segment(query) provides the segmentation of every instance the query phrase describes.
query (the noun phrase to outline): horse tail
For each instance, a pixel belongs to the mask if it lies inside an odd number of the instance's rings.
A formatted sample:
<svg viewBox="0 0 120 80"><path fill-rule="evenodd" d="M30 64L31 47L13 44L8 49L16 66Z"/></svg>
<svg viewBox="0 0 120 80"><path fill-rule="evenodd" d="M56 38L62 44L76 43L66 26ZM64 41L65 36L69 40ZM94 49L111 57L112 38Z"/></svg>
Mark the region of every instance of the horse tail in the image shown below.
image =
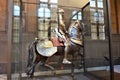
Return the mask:
<svg viewBox="0 0 120 80"><path fill-rule="evenodd" d="M28 62L27 67L28 67L32 66L34 57L34 51L35 41L34 41L29 45L28 50Z"/></svg>

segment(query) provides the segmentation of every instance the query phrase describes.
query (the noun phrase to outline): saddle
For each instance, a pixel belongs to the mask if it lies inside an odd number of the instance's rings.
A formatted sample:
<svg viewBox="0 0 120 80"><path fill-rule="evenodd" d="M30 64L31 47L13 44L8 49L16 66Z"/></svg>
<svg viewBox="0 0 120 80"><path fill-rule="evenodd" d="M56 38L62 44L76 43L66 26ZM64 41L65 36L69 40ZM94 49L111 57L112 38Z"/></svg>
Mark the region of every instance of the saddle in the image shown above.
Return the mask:
<svg viewBox="0 0 120 80"><path fill-rule="evenodd" d="M56 37L52 38L52 40L53 46L57 47L58 46L64 46L64 44L61 38L54 38Z"/></svg>
<svg viewBox="0 0 120 80"><path fill-rule="evenodd" d="M59 38L52 38L52 40L51 41L47 39L43 40L40 40L37 44L36 48L39 54L41 54L43 56L49 57L53 55L57 52L57 47L60 46L64 46L64 44L57 39Z"/></svg>

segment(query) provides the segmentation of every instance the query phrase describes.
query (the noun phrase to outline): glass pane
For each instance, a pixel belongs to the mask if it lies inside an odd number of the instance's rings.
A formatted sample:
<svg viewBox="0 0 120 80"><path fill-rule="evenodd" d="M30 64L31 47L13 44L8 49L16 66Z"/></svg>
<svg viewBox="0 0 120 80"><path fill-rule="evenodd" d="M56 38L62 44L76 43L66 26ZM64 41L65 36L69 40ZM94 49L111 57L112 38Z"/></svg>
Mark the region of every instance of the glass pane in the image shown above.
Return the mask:
<svg viewBox="0 0 120 80"><path fill-rule="evenodd" d="M39 8L38 11L38 17L44 17L44 8Z"/></svg>
<svg viewBox="0 0 120 80"><path fill-rule="evenodd" d="M105 32L105 26L99 26L99 32Z"/></svg>
<svg viewBox="0 0 120 80"><path fill-rule="evenodd" d="M55 34L54 29L59 25L56 23L51 23L51 37L56 37L56 32Z"/></svg>
<svg viewBox="0 0 120 80"><path fill-rule="evenodd" d="M72 17L73 15L75 16L71 19L77 19L77 15L74 15L78 12L77 11L73 11L72 13Z"/></svg>
<svg viewBox="0 0 120 80"><path fill-rule="evenodd" d="M20 16L20 7L18 5L14 5L14 16Z"/></svg>
<svg viewBox="0 0 120 80"><path fill-rule="evenodd" d="M99 39L101 40L105 40L105 26L99 26Z"/></svg>
<svg viewBox="0 0 120 80"><path fill-rule="evenodd" d="M104 14L103 10L98 10L99 18L99 23L104 23Z"/></svg>
<svg viewBox="0 0 120 80"><path fill-rule="evenodd" d="M105 33L99 33L99 39L101 40L105 40Z"/></svg>
<svg viewBox="0 0 120 80"><path fill-rule="evenodd" d="M15 43L13 44L12 49L13 49L12 54L13 58L12 59L12 67L13 73L17 73L19 74L14 76L16 77L20 77L21 74L24 80L30 79L25 73L26 69L28 70L30 69L29 73L30 71L31 73L31 66L33 63L30 66L30 67L26 68L28 63L28 57L31 57L28 52L29 50L29 45L30 47L32 42L33 43L35 39L35 37L37 37L41 39L46 38L48 38L48 28L51 27L51 37L56 37L56 34L53 32L54 28L58 26L57 19L57 4L56 4L58 0L28 0L24 0L23 2L25 1L24 6L25 10L23 10L23 17L21 18L25 18L25 24L26 26L22 33L21 32L22 36L19 34L19 29L16 25L20 23L16 18L15 23L13 29L14 29L13 33L13 38L12 38ZM79 13L72 18L75 19L81 19L82 17L83 16L85 18L81 21L85 24L85 34L84 38L85 42L84 46L85 58L85 62L84 61L84 59L82 62L83 55L77 55L74 60L75 76L80 74L80 78L77 80L85 78L85 80L99 80L107 78L105 77L109 78L109 71L106 70L106 69L109 65L109 59L107 62L104 58L104 56L108 56L109 52L108 47L107 40L104 40L105 38L104 30L103 30L104 20L102 20L104 17L104 11L98 9L102 9L103 8L98 8L99 5L101 5L100 0L89 0L91 1L90 4L85 6L83 12L82 11L83 15ZM61 54L59 57L57 53L57 56L52 56L48 61L47 59L47 63L54 67L55 71L56 69L56 74L60 72L61 75L66 76L64 73L64 71L66 75L67 72L71 74L71 66L73 65L66 65L62 64ZM61 9L63 6L65 13L65 17L64 19L67 30L69 29L69 26L72 22L73 24L75 20L72 20L71 22L71 16L75 14L77 12L76 11L72 13L72 11L77 10L78 12L78 8L80 11L81 9L82 8L74 7L75 6L67 3L71 3L70 2L65 0L59 0L61 3L65 3L62 5L59 5ZM52 75L53 78L53 75L54 74L50 74L49 76L49 71L51 73L51 70L47 68L42 66L41 63L43 62L41 58L40 60L42 61L35 66L34 80L45 80L43 79L40 78L44 76L46 79L46 75L47 75L47 78ZM99 17L99 30L97 30L96 21L96 17ZM22 46L18 43L20 39L19 40L19 36L21 37L22 37ZM67 58L71 61L72 60L72 56L70 53ZM83 74L84 66L86 70L86 75ZM38 54L34 54L34 60L37 55L40 55ZM41 1L40 4L34 4L37 2ZM96 16L96 11L98 11L99 15ZM70 75L67 80L72 79ZM15 78L11 80L20 80ZM64 4L69 4L69 8L68 6ZM60 78L58 74L57 76L54 76ZM49 3L47 4L41 4L42 3ZM45 74L44 73L44 72L47 73L48 70L48 74ZM79 0L78 3L80 3L81 0ZM0 40L3 42L5 42L6 41ZM84 63L86 65L82 64L81 63ZM52 73L54 73L54 71L52 71ZM108 26L107 26L105 27L110 27ZM21 47L22 49L22 50L20 49ZM33 9L32 11L30 10ZM100 41L103 40L105 41ZM33 44L33 46L32 49L34 46ZM73 0L69 0L71 1ZM52 2L52 6L51 4ZM98 3L98 7L97 5ZM25 15L24 13L25 11ZM78 69L79 67L79 71ZM92 76L91 74L92 72Z"/></svg>
<svg viewBox="0 0 120 80"><path fill-rule="evenodd" d="M44 30L48 31L49 23L49 21L47 19L44 24L46 25L44 27L46 28Z"/></svg>
<svg viewBox="0 0 120 80"><path fill-rule="evenodd" d="M12 31L13 29L13 34L12 32L13 36L12 34L13 39L13 43L18 43L19 41L19 29L20 25L19 27L20 20L19 17L14 17L14 22L13 27Z"/></svg>
<svg viewBox="0 0 120 80"><path fill-rule="evenodd" d="M76 15L71 19L75 19L76 20L77 19L77 15Z"/></svg>
<svg viewBox="0 0 120 80"><path fill-rule="evenodd" d="M47 38L48 36L48 32L46 31L39 31L38 34L38 38L43 39L43 38Z"/></svg>
<svg viewBox="0 0 120 80"><path fill-rule="evenodd" d="M46 7L47 9L48 5L49 4L45 4L41 3L40 6L41 7L45 8Z"/></svg>
<svg viewBox="0 0 120 80"><path fill-rule="evenodd" d="M91 39L93 40L97 40L97 33L91 33Z"/></svg>
<svg viewBox="0 0 120 80"><path fill-rule="evenodd" d="M96 7L96 5L95 0L90 0L90 7Z"/></svg>
<svg viewBox="0 0 120 80"><path fill-rule="evenodd" d="M91 23L96 23L96 14L95 16L96 10L94 9L90 9L90 13Z"/></svg>
<svg viewBox="0 0 120 80"><path fill-rule="evenodd" d="M82 20L82 15L80 11L78 14L78 20Z"/></svg>
<svg viewBox="0 0 120 80"><path fill-rule="evenodd" d="M44 30L45 25L44 24L43 20L39 19L38 22L38 30Z"/></svg>
<svg viewBox="0 0 120 80"><path fill-rule="evenodd" d="M57 8L51 8L51 20L56 20L57 18L57 13L56 15Z"/></svg>
<svg viewBox="0 0 120 80"><path fill-rule="evenodd" d="M95 25L91 25L91 32L97 32L97 26Z"/></svg>
<svg viewBox="0 0 120 80"><path fill-rule="evenodd" d="M91 39L96 40L97 38L97 26L95 25L91 25Z"/></svg>
<svg viewBox="0 0 120 80"><path fill-rule="evenodd" d="M98 8L103 8L103 0L97 0L97 1L98 6L97 4Z"/></svg>
<svg viewBox="0 0 120 80"><path fill-rule="evenodd" d="M51 14L49 9L47 8L45 8L45 16L46 18L50 18L50 14Z"/></svg>

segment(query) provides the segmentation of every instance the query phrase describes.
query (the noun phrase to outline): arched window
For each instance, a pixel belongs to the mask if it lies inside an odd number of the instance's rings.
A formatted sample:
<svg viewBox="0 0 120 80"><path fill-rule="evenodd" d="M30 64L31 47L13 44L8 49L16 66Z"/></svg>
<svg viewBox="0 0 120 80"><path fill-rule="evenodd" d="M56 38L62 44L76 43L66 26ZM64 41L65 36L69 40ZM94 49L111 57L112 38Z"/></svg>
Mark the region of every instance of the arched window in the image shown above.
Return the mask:
<svg viewBox="0 0 120 80"><path fill-rule="evenodd" d="M16 5L14 5L13 9L14 7L13 11L14 9L13 13L13 17L14 15L13 20L13 26L12 28L13 32L12 34L13 38L12 36L13 40L12 38L13 43L18 43L19 41L19 32L20 18L20 6Z"/></svg>
<svg viewBox="0 0 120 80"><path fill-rule="evenodd" d="M39 8L38 11L38 17L44 17L44 8Z"/></svg>
<svg viewBox="0 0 120 80"><path fill-rule="evenodd" d="M38 17L41 17L50 18L50 10L47 8L39 8L38 11Z"/></svg>
<svg viewBox="0 0 120 80"><path fill-rule="evenodd" d="M20 16L20 7L18 5L14 5L14 16Z"/></svg>
<svg viewBox="0 0 120 80"><path fill-rule="evenodd" d="M49 21L50 21L51 13L50 8L49 10L48 5L43 3L44 4L40 4L40 8L38 10L38 36L39 38L46 37L47 37L48 33Z"/></svg>
<svg viewBox="0 0 120 80"><path fill-rule="evenodd" d="M57 13L56 15L57 10L57 6L58 0L40 0L40 3L37 14L39 15L37 15L38 17L38 36L39 38L54 36L53 33L54 35L53 30L55 26L56 28L57 21L56 23ZM50 29L51 33L48 33L48 29Z"/></svg>
<svg viewBox="0 0 120 80"><path fill-rule="evenodd" d="M48 2L48 0L40 0L40 2Z"/></svg>
<svg viewBox="0 0 120 80"><path fill-rule="evenodd" d="M45 8L45 16L46 18L50 18L50 10L47 8Z"/></svg>

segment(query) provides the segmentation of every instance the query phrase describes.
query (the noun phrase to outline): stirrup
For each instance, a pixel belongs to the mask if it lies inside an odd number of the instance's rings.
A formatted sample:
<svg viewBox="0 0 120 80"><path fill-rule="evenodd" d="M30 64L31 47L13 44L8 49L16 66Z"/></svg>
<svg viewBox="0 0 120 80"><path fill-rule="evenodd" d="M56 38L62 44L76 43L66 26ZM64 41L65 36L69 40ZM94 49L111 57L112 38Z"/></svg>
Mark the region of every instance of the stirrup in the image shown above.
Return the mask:
<svg viewBox="0 0 120 80"><path fill-rule="evenodd" d="M66 64L71 64L71 62L66 59L63 59L63 62L61 63Z"/></svg>

